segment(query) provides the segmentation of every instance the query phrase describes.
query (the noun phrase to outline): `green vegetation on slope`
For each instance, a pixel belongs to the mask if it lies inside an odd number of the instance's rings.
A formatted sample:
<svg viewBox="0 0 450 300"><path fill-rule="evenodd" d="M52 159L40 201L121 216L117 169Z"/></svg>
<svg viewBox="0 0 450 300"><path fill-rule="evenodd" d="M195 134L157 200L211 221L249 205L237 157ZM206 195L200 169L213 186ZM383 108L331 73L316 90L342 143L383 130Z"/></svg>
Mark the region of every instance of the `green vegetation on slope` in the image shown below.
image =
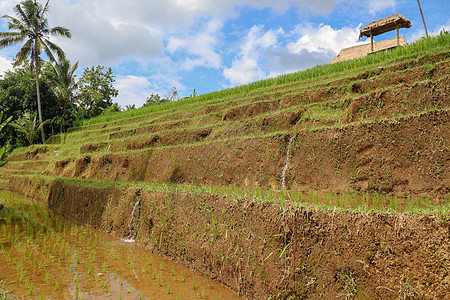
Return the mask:
<svg viewBox="0 0 450 300"><path fill-rule="evenodd" d="M442 31L437 37L424 38L420 39L405 47L401 47L375 53L362 58L341 62L335 64L318 66L302 71L295 73L282 75L277 77L259 81L245 85L206 94L195 97L186 98L178 101L161 104L128 111L105 115L74 123L76 127L86 126L103 123L140 116L157 112L170 110L193 103L197 103L226 98L266 89L289 83L311 80L334 75L341 75L350 72L362 71L364 69L370 69L376 67L381 63L385 66L400 60L417 59L437 53L449 48L450 44L450 33Z"/></svg>

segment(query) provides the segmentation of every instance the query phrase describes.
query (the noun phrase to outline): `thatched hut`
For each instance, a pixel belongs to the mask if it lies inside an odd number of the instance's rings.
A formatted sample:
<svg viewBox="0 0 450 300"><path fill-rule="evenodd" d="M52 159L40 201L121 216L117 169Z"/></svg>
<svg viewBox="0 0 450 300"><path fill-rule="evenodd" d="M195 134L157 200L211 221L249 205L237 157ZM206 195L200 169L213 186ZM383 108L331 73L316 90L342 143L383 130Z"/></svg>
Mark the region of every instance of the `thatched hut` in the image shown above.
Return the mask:
<svg viewBox="0 0 450 300"><path fill-rule="evenodd" d="M359 58L371 53L396 47L407 45L406 41L403 36L399 36L399 28L411 28L411 22L401 14L394 14L394 15L372 22L362 28L360 31L359 40L363 37L370 37L372 43L368 44L365 44L343 49L341 51L331 62L331 64L336 62ZM392 39L385 40L378 42L374 42L373 37L393 30L397 30L397 37Z"/></svg>
<svg viewBox="0 0 450 300"><path fill-rule="evenodd" d="M360 32L359 39L363 37L371 37L371 51L374 52L373 45L373 37L393 30L397 30L397 45L400 46L400 42L399 31L400 28L411 28L411 22L401 14L394 14L394 15L372 22L362 28Z"/></svg>

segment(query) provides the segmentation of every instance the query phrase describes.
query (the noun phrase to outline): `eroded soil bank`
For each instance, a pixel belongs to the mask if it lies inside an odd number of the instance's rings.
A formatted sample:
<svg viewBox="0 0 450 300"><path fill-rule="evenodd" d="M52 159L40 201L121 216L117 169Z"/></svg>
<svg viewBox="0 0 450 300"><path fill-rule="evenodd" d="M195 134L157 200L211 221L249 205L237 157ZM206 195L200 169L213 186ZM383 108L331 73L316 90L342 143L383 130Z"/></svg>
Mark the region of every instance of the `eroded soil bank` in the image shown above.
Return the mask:
<svg viewBox="0 0 450 300"><path fill-rule="evenodd" d="M448 299L450 292L450 222L435 216L369 213L348 211L330 211L301 207L293 202L280 203L264 202L249 199L238 201L234 198L202 192L184 192L170 189L157 191L142 187L87 184L84 180L66 179L49 182L34 182L38 188L28 190L37 195L57 212L76 220L124 236L128 234L133 208L138 202L141 216L137 226L137 241L149 249L171 258L226 285L245 297L252 299L266 299L270 297L281 299L334 299L339 296L355 297L359 299Z"/></svg>
<svg viewBox="0 0 450 300"><path fill-rule="evenodd" d="M133 242L132 231L129 239L120 239L94 228L72 222L30 199L2 191L0 195L0 267L0 299L151 299L242 299L233 292L221 285L179 264L174 263L150 252ZM4 290L8 290L6 298Z"/></svg>
<svg viewBox="0 0 450 300"><path fill-rule="evenodd" d="M153 149L140 152L125 152L101 155L86 155L75 160L67 159L55 162L53 169L45 174L53 176L96 179L143 181L155 183L176 183L280 189L280 181L290 139L294 138L289 154L290 164L286 174L286 188L325 190L341 192L347 190L389 193L400 195L426 196L438 201L448 196L450 189L450 148L448 144L450 137L450 110L403 117L397 120L386 120L311 131L303 130L267 136L164 148Z"/></svg>

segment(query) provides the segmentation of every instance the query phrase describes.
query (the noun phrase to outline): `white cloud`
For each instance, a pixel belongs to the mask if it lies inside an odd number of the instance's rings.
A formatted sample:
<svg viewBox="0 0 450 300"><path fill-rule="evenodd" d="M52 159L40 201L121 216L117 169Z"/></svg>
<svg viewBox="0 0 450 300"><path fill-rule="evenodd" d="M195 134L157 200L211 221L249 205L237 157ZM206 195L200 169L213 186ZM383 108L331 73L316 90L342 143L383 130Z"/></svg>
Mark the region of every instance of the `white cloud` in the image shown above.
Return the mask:
<svg viewBox="0 0 450 300"><path fill-rule="evenodd" d="M370 14L371 13L372 14L378 13L377 12L389 9L394 9L396 4L396 0L367 0Z"/></svg>
<svg viewBox="0 0 450 300"><path fill-rule="evenodd" d="M206 25L204 30L191 36L182 38L178 37L170 37L168 40L167 50L172 54L177 51L184 50L188 52L188 57L182 65L184 69L189 71L196 67L201 66L205 67L220 68L222 60L216 49L219 43L218 32L222 27L221 23L217 21L209 21Z"/></svg>
<svg viewBox="0 0 450 300"><path fill-rule="evenodd" d="M153 92L150 81L146 77L129 75L127 76L117 76L115 86L119 90L119 94L115 101L117 101L122 108L124 108L128 105L136 105L136 107L140 107L144 104L147 97Z"/></svg>
<svg viewBox="0 0 450 300"><path fill-rule="evenodd" d="M0 10L2 13L2 15L6 15L4 14L11 15L13 12L13 8L20 2L16 0L1 0L0 3Z"/></svg>
<svg viewBox="0 0 450 300"><path fill-rule="evenodd" d="M265 75L265 73L260 67L255 59L247 57L242 58L233 62L232 67L224 70L224 75L227 80L233 85L237 85L244 84L254 81L258 79L262 79Z"/></svg>
<svg viewBox="0 0 450 300"><path fill-rule="evenodd" d="M2 76L6 71L11 70L13 69L12 65L12 61L4 57L0 56L0 76Z"/></svg>
<svg viewBox="0 0 450 300"><path fill-rule="evenodd" d="M88 66L94 64L118 64L125 59L154 58L164 52L164 41L172 37L168 45L174 49L177 43L181 44L191 56L183 67L187 69L198 66L219 67L222 60L214 49L217 43L217 35L223 21L237 16L237 7L250 7L259 9L270 8L280 11L295 7L309 10L318 13L327 13L332 11L336 4L345 0L326 0L320 1L298 0L198 0L157 0L151 1L129 0L110 0L106 1L92 0L60 0L51 2L51 23L67 27L72 30L72 40L60 39L56 40L68 53L69 57L80 61L81 66ZM211 20L207 25L207 29L202 33L185 37L196 21L204 19ZM12 0L5 4L2 1L2 6L12 6ZM185 44L191 42L190 46Z"/></svg>
<svg viewBox="0 0 450 300"><path fill-rule="evenodd" d="M434 36L439 35L442 30L450 31L450 19L448 19L446 25L442 25L440 24L436 26L430 31L428 31L429 35ZM421 22L420 27L421 25L420 29L415 32L413 36L412 34L411 41L413 41L413 42L422 38L426 36L425 31L422 23Z"/></svg>
<svg viewBox="0 0 450 300"><path fill-rule="evenodd" d="M224 69L223 73L226 79L233 85L249 83L249 82L261 79L267 74L261 69L261 67L259 63L260 57L263 51L277 45L277 34L279 34L283 31L278 31L268 30L267 32L263 32L263 26L259 26L253 26L247 35L241 48L240 56L232 62L232 67Z"/></svg>
<svg viewBox="0 0 450 300"><path fill-rule="evenodd" d="M54 40L67 52L69 58L75 58L80 61L82 66L87 66L95 64L102 64L111 65L118 64L124 60L131 58L137 59L142 58L153 58L162 52L163 46L161 38L158 34L158 31L151 28L145 24L137 23L132 19L126 21L116 16L105 13L108 10L103 6L101 2L95 2L84 0L73 2L66 0L62 0L57 2L52 3L52 20L55 24L64 26L72 30L72 39L59 38ZM67 18L68 12L75 17L71 18Z"/></svg>
<svg viewBox="0 0 450 300"><path fill-rule="evenodd" d="M450 32L450 18L449 18L446 25L439 25L435 27L431 33L432 35L436 35L440 34L441 31L444 30L448 32L449 30Z"/></svg>
<svg viewBox="0 0 450 300"><path fill-rule="evenodd" d="M360 25L356 28L347 28L335 29L328 25L322 24L318 26L308 25L298 27L292 31L287 33L281 28L275 31L271 30L264 32L264 26L254 26L249 32L242 44L240 54L238 58L234 60L231 67L224 70L223 74L228 81L234 85L247 83L264 78L276 76L285 73L297 71L318 65L329 63L341 49L358 44L358 40Z"/></svg>
<svg viewBox="0 0 450 300"><path fill-rule="evenodd" d="M302 26L297 28L296 31L301 37L295 42L289 43L287 47L291 53L299 53L303 50L310 52L321 52L326 53L330 51L334 52L336 55L341 49L356 45L359 37L360 25L356 28L350 28L346 27L336 30L329 25L324 25L322 24L317 27L310 25Z"/></svg>

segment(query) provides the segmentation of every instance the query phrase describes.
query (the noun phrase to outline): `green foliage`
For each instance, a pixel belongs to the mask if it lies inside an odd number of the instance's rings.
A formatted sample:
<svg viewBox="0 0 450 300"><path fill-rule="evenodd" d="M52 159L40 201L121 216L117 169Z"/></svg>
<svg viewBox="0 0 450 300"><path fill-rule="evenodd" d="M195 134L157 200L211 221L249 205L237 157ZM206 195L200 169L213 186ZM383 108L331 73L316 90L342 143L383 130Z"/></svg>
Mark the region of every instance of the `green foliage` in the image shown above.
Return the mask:
<svg viewBox="0 0 450 300"><path fill-rule="evenodd" d="M76 76L75 72L78 67L78 61L72 66L69 60L63 59L58 63L51 65L52 69L53 76L49 78L52 86L52 89L56 97L59 99L62 110L62 114L59 118L60 132L62 133L64 129L64 125L70 122L71 118L70 114L67 114L66 109L67 105L72 105L73 101L74 93L77 88L77 84L75 81Z"/></svg>
<svg viewBox="0 0 450 300"><path fill-rule="evenodd" d="M28 141L30 145L34 143L35 141L39 136L39 132L42 127L51 122L49 121L51 120L47 120L42 123L38 123L37 120L37 116L35 111L33 114L27 113L25 113L21 120L20 120L16 123L9 124L18 130L19 132L23 134Z"/></svg>
<svg viewBox="0 0 450 300"><path fill-rule="evenodd" d="M172 88L164 98L160 98L162 97L158 94L156 94L152 93L148 98L147 96L146 103L141 107L148 107L153 105L157 105L166 103L173 102L180 100L180 97L176 88L177 87L172 87ZM195 92L195 88L194 91L194 96L196 95Z"/></svg>
<svg viewBox="0 0 450 300"><path fill-rule="evenodd" d="M118 90L114 88L113 84L115 81L115 75L112 74L112 70L103 66L99 66L95 67L93 66L90 68L85 68L82 76L78 82L79 92L77 98L77 119L87 119L99 115L108 108L113 105L113 98L118 97Z"/></svg>
<svg viewBox="0 0 450 300"><path fill-rule="evenodd" d="M64 51L58 46L49 40L49 36L71 37L71 33L68 29L59 26L51 28L48 27L48 20L46 17L49 11L49 0L43 5L35 0L27 0L15 6L14 10L17 17L6 15L2 16L8 21L8 28L11 32L0 32L0 49L10 46L16 45L20 43L24 43L22 47L15 56L14 65L17 66L22 65L29 57L31 61L30 65L32 74L34 70L35 76L37 103L40 123L42 123L43 118L40 99L39 84L39 71L43 61L40 56L43 52L52 61L56 61L55 54L61 61L65 56ZM42 126L41 132L43 142L45 142L45 134Z"/></svg>
<svg viewBox="0 0 450 300"><path fill-rule="evenodd" d="M148 98L147 96L146 103L141 107L148 107L148 106L161 104L169 102L169 100L164 98L161 98L159 94L154 94L152 93Z"/></svg>
<svg viewBox="0 0 450 300"><path fill-rule="evenodd" d="M7 148L9 147L3 146L0 149L0 167L4 166L7 162L8 153ZM3 122L3 112L0 112L0 133L6 125L11 121L13 117L11 116L5 120Z"/></svg>
<svg viewBox="0 0 450 300"><path fill-rule="evenodd" d="M104 110L101 114L104 115L120 112L122 111L122 110L118 103L115 103L108 108ZM129 110L128 108L127 106L127 110Z"/></svg>
<svg viewBox="0 0 450 300"><path fill-rule="evenodd" d="M29 70L29 66L26 62L23 67L18 67L11 71L7 71L0 81L0 109L6 116L12 116L14 121L21 118L26 111L38 111L36 89L35 84ZM58 104L58 100L49 85L50 77L54 76L50 68L46 66L41 77L42 81L40 87L41 102L43 106L42 113L44 119L52 119L56 116L62 116L62 107ZM7 126L0 134L0 145L5 145L9 139L13 148L15 148L27 145L29 143L13 127ZM51 129L50 134L56 133L60 127L55 125Z"/></svg>
<svg viewBox="0 0 450 300"><path fill-rule="evenodd" d="M126 110L129 110L136 109L135 104L131 104L133 105L126 105Z"/></svg>
<svg viewBox="0 0 450 300"><path fill-rule="evenodd" d="M0 133L6 125L14 118L11 116L5 120L3 121L2 122L3 118L3 112L0 112Z"/></svg>

